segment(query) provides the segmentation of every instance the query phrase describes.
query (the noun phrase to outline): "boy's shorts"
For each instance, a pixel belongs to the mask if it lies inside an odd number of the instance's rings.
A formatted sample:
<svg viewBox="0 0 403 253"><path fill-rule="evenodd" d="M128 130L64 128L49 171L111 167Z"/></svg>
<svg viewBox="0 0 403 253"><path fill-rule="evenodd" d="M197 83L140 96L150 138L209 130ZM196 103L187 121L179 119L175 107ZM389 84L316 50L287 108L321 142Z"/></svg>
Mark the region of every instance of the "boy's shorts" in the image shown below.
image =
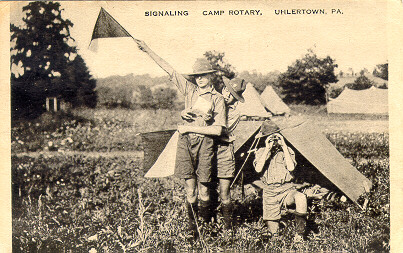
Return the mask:
<svg viewBox="0 0 403 253"><path fill-rule="evenodd" d="M233 178L235 174L235 163L234 146L232 142L219 142L218 140L217 145L217 177L220 178Z"/></svg>
<svg viewBox="0 0 403 253"><path fill-rule="evenodd" d="M271 185L267 185L267 187L263 188L263 220L279 220L281 217L281 211L285 206L285 199L287 196L295 191L297 191L294 183L284 183L286 184Z"/></svg>
<svg viewBox="0 0 403 253"><path fill-rule="evenodd" d="M184 179L197 178L199 182L205 183L207 182L211 182L212 175L211 174L212 162L214 155L214 145L213 138L208 136L204 136L197 134L179 134L176 157L175 170L175 176L179 178Z"/></svg>

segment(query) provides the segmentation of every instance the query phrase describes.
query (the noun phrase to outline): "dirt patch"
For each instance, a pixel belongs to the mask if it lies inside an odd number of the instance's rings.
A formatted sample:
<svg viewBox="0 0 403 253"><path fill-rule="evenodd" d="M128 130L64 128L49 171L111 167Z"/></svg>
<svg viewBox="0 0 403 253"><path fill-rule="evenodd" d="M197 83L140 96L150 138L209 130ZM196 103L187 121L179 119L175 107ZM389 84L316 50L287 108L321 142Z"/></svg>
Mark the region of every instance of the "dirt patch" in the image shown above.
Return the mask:
<svg viewBox="0 0 403 253"><path fill-rule="evenodd" d="M45 151L41 151L39 152L27 152L15 153L11 154L14 155L18 157L23 157L25 156L35 158L41 157L46 158L62 156L68 157L69 156L78 156L82 155L87 157L94 158L104 157L107 158L124 157L139 158L137 159L143 158L143 152L141 151L123 151L101 152L97 152L75 151L67 151L61 152L53 151L55 152Z"/></svg>

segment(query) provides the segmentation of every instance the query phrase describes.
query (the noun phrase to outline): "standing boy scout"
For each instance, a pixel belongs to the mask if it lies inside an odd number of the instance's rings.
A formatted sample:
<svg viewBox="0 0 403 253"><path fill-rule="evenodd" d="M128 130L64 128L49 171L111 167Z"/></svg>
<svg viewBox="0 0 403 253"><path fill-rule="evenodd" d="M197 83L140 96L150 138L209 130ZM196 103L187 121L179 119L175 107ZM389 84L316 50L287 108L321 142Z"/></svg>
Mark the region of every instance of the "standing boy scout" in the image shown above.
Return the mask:
<svg viewBox="0 0 403 253"><path fill-rule="evenodd" d="M246 85L243 79L234 79L230 80L227 78L223 77L223 83L224 85L221 92L224 98L226 106L226 127L221 135L215 138L215 144L217 155L217 176L219 180L220 195L222 206L222 212L224 220L224 226L227 230L232 228L232 213L233 209L230 196L230 185L235 173L235 161L234 146L235 136L233 132L237 126L240 120L240 114L236 109L238 102L245 102L242 93L246 90ZM194 132L198 133L197 129L193 127L187 127L187 132ZM186 114L182 113L182 117L186 117Z"/></svg>
<svg viewBox="0 0 403 253"><path fill-rule="evenodd" d="M212 136L216 136L221 135L223 129L226 125L225 103L223 98L213 87L211 81L212 75L215 71L206 59L197 59L193 67L193 73L188 76L195 78L195 82L190 81L176 71L164 60L157 55L142 41L136 40L141 50L145 52L164 70L168 73L171 79L176 85L181 93L185 96L185 109L182 114L184 121L184 125L178 126L179 136L177 148L175 171L175 175L180 178L185 180L185 188L187 200L188 232L191 237L196 236L197 232L195 217L197 213L207 222L210 218L210 196L209 191L211 179L212 165L214 153L214 141ZM191 132L187 131L189 127L196 131ZM200 205L198 206L197 192L200 200Z"/></svg>
<svg viewBox="0 0 403 253"><path fill-rule="evenodd" d="M223 134L217 138L217 176L219 180L220 195L222 206L222 212L224 220L225 229L232 229L232 216L233 208L230 195L230 185L235 173L235 157L234 144L235 138L234 131L240 120L240 114L236 109L239 102L245 102L242 93L246 90L246 85L244 79L235 79L229 80L224 77L224 86L222 90L222 94L225 100L227 116L226 127Z"/></svg>

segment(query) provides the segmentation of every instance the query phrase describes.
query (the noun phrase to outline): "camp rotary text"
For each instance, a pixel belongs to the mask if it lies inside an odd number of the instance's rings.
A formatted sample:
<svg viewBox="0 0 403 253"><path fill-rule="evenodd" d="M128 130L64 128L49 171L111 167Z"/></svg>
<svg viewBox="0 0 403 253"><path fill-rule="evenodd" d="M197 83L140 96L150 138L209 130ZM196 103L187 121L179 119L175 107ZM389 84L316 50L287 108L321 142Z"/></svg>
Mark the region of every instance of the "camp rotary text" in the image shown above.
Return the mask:
<svg viewBox="0 0 403 253"><path fill-rule="evenodd" d="M228 15L235 15L233 16L242 15L262 15L261 10L228 10ZM205 10L201 13L205 16L217 16L222 15L226 13L226 11L222 10Z"/></svg>

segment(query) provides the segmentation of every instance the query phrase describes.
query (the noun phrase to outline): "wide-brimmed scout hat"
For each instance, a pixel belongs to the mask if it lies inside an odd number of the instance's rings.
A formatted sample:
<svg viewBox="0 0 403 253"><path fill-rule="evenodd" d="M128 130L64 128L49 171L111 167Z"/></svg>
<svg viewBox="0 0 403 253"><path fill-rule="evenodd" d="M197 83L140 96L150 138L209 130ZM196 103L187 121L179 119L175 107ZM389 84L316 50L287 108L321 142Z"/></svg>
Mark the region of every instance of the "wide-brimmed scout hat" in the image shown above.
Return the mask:
<svg viewBox="0 0 403 253"><path fill-rule="evenodd" d="M231 80L225 77L223 77L223 81L229 92L239 101L243 103L245 101L242 95L246 88L246 83L244 79L234 78L236 79L231 79Z"/></svg>
<svg viewBox="0 0 403 253"><path fill-rule="evenodd" d="M214 70L212 66L208 60L204 58L198 58L194 64L193 67L193 73L188 74L186 75L192 76L203 75L216 72L218 70Z"/></svg>

